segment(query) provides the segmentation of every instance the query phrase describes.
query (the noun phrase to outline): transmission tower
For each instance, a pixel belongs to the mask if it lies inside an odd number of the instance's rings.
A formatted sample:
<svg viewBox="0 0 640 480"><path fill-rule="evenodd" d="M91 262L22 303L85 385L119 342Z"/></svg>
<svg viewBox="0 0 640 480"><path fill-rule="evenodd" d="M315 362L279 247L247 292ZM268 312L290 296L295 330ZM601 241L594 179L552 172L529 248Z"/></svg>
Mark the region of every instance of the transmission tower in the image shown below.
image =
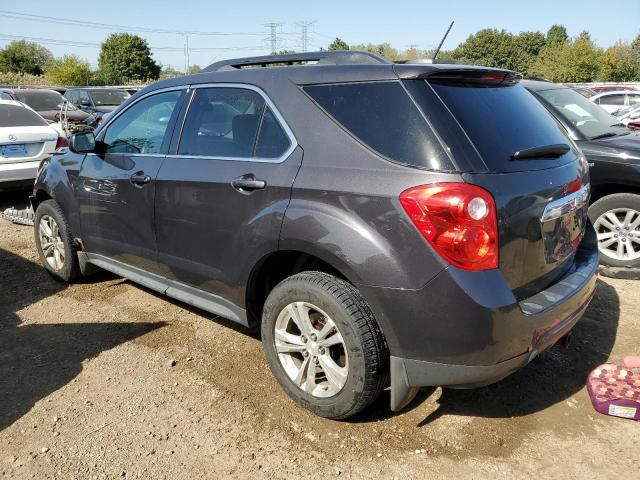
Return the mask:
<svg viewBox="0 0 640 480"><path fill-rule="evenodd" d="M278 31L282 25L281 23L272 22L263 25L269 29L269 33L267 39L265 40L269 42L272 54L276 54L278 50L278 41L279 43Z"/></svg>
<svg viewBox="0 0 640 480"><path fill-rule="evenodd" d="M307 52L309 44L309 29L315 22L308 21L304 21L298 23L301 29L301 48L302 52Z"/></svg>

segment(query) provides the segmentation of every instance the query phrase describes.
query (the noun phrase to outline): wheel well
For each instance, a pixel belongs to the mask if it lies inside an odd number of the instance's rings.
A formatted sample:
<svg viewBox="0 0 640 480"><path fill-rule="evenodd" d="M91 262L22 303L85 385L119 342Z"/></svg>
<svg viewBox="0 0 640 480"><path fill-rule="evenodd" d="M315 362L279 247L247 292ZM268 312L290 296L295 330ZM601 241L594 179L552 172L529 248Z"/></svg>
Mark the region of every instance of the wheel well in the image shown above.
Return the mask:
<svg viewBox="0 0 640 480"><path fill-rule="evenodd" d="M298 251L287 250L275 252L262 259L254 268L247 285L246 298L247 315L250 323L260 323L264 304L269 293L277 284L286 278L301 272L313 270L328 273L344 280L349 281L342 273L329 264L317 257Z"/></svg>
<svg viewBox="0 0 640 480"><path fill-rule="evenodd" d="M593 203L598 200L606 196L617 193L625 193L640 194L640 187L635 187L626 185L614 184L606 184L602 185L597 185L592 187L591 194L591 198L590 202Z"/></svg>
<svg viewBox="0 0 640 480"><path fill-rule="evenodd" d="M34 214L38 206L38 205L44 201L52 199L52 198L46 191L42 190L37 190L36 194L35 195L35 200L32 202L34 210Z"/></svg>

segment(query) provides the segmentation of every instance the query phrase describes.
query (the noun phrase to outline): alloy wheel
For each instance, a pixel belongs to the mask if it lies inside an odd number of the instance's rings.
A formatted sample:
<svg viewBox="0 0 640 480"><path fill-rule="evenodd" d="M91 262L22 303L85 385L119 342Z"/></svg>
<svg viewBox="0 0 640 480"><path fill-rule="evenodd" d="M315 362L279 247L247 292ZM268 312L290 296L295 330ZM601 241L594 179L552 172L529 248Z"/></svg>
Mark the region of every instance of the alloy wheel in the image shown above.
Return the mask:
<svg viewBox="0 0 640 480"><path fill-rule="evenodd" d="M315 397L326 398L338 394L345 385L348 375L348 354L344 340L334 321L323 311L314 305L306 302L293 302L286 306L280 313L275 323L275 348L281 365L290 379L298 388Z"/></svg>
<svg viewBox="0 0 640 480"><path fill-rule="evenodd" d="M619 261L631 261L640 258L640 212L630 208L616 208L606 212L596 219L594 225L597 235L599 249L602 254Z"/></svg>
<svg viewBox="0 0 640 480"><path fill-rule="evenodd" d="M61 270L64 264L66 254L64 243L61 237L59 227L54 218L48 215L43 215L40 220L39 225L39 242L45 259L50 267L56 271Z"/></svg>

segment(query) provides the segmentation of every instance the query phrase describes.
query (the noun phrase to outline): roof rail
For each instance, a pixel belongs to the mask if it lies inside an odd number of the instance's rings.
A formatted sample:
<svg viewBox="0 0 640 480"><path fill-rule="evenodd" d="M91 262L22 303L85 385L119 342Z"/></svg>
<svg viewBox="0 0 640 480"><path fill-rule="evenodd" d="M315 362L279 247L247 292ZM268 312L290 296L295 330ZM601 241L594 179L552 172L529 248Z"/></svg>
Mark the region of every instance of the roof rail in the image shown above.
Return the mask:
<svg viewBox="0 0 640 480"><path fill-rule="evenodd" d="M212 72L230 70L236 70L249 67L261 67L304 64L310 63L314 65L350 65L383 64L391 64L391 62L376 54L364 51L320 51L318 52L311 52L277 55L273 55L241 58L225 60L213 63L201 71L206 72Z"/></svg>

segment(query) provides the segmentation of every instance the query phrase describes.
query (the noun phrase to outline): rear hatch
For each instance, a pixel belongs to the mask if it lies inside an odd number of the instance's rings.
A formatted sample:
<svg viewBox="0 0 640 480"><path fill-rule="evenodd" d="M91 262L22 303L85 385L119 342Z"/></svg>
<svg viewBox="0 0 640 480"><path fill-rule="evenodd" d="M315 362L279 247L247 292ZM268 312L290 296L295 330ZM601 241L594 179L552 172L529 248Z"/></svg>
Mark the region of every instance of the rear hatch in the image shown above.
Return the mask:
<svg viewBox="0 0 640 480"><path fill-rule="evenodd" d="M588 169L579 150L541 104L519 83L516 75L509 71L459 67L448 70L441 67L416 76L415 69L397 70L407 90L422 110L457 165L465 165L460 169L466 182L483 187L493 195L497 207L499 236L499 267L519 299L532 295L555 281L572 267L574 255L586 228L588 200Z"/></svg>

